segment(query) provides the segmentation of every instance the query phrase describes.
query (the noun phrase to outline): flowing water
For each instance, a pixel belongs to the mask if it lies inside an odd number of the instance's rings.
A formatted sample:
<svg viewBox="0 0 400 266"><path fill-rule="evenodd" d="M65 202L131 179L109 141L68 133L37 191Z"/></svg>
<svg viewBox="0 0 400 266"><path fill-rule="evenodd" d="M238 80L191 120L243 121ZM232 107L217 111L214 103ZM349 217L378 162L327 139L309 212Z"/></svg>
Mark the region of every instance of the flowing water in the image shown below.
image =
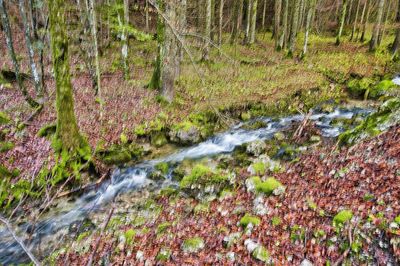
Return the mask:
<svg viewBox="0 0 400 266"><path fill-rule="evenodd" d="M169 155L159 158L142 162L131 167L116 169L109 180L105 182L97 189L88 192L76 199L65 200L46 214L33 228L31 224L27 223L18 226L18 234L23 235L31 231L31 237L28 246L35 254L40 247L49 252L55 239L63 239L63 235L68 234L68 230L72 224L78 223L88 217L89 213L99 211L101 207L113 200L116 196L136 190L145 190L152 181L147 178L159 162L166 162L172 167L177 166L181 161L189 159L210 158L220 154L230 154L237 146L257 140L266 140L272 138L275 133L285 130L295 123L303 120L303 115L295 115L278 119L260 118L244 123L239 123L226 132L218 134L201 143L185 148L180 149ZM322 113L314 112L311 117L321 132L323 137L330 138L336 137L342 132L343 128L331 122L336 119L350 119L356 116L365 117L371 110L359 108L339 108L330 113ZM21 248L4 227L0 227L0 264L5 265L29 262L28 258ZM253 123L258 120L263 121L266 126L253 130L243 128L246 123ZM45 251L41 256L47 255Z"/></svg>

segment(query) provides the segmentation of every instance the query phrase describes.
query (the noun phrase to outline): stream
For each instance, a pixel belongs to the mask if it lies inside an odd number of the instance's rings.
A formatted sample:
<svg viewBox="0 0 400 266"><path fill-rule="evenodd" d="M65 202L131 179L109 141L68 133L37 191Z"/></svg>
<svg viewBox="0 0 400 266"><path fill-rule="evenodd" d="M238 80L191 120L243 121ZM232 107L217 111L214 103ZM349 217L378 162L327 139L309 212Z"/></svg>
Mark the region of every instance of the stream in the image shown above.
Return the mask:
<svg viewBox="0 0 400 266"><path fill-rule="evenodd" d="M24 241L36 256L43 257L49 254L63 240L71 225L84 221L92 213L105 213L101 208L112 201L117 196L129 192L148 189L149 185L155 182L158 187L167 184L171 184L172 180L158 181L153 181L147 178L159 162L167 162L172 169L185 160L193 160L203 158L212 158L219 154L231 154L237 146L257 140L264 140L271 139L275 133L283 131L295 123L303 120L304 116L300 115L294 115L275 119L263 117L237 124L229 130L214 136L201 143L188 147L179 149L168 155L158 158L141 162L133 166L115 169L110 179L104 182L99 188L87 192L76 198L64 199L43 216L33 229L30 223L18 224L17 233L20 237L27 236L30 231L30 241ZM352 108L338 108L329 113L318 112L314 111L310 118L320 130L323 137L328 138L335 138L344 130L340 123L335 125L331 122L336 119L350 119L356 117L365 117L373 110L354 107ZM0 265L16 264L29 262L29 258L4 227L0 227ZM245 125L257 121L263 121L266 126L253 130L244 128ZM171 170L168 179L171 179ZM38 253L41 249L45 250Z"/></svg>

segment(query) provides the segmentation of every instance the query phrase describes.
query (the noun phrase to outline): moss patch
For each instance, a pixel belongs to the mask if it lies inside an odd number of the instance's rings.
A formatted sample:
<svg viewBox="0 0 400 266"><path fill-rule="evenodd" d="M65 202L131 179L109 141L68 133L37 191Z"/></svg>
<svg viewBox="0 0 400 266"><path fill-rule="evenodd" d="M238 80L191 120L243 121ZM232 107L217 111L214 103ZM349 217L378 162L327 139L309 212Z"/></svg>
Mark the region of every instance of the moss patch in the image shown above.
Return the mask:
<svg viewBox="0 0 400 266"><path fill-rule="evenodd" d="M256 184L256 190L267 195L271 195L276 190L279 188L283 188L283 186L279 181L272 177L268 177L265 182L263 182Z"/></svg>
<svg viewBox="0 0 400 266"><path fill-rule="evenodd" d="M252 216L248 214L244 214L246 215L242 217L239 223L242 227L246 228L249 224L252 224L254 226L258 226L261 222L260 218L256 216Z"/></svg>
<svg viewBox="0 0 400 266"><path fill-rule="evenodd" d="M192 238L191 238L184 240L181 247L182 251L186 252L187 253L196 253L203 249L205 246L205 244L203 238L199 237L194 237Z"/></svg>
<svg viewBox="0 0 400 266"><path fill-rule="evenodd" d="M353 213L349 210L343 210L334 216L333 221L334 226L338 226L342 225L348 221L353 217Z"/></svg>

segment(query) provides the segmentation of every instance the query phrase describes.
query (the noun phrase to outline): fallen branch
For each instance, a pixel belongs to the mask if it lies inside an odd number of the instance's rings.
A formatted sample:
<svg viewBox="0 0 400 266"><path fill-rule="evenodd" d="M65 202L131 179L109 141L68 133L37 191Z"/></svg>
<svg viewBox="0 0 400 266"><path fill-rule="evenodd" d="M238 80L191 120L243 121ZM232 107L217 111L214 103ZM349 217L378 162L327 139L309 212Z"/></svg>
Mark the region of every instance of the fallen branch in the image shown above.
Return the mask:
<svg viewBox="0 0 400 266"><path fill-rule="evenodd" d="M89 261L87 264L87 266L91 266L93 262L94 257L98 248L101 238L112 216L114 211L114 209L113 207L110 211L108 216L101 230L100 234L97 239L92 253L91 254Z"/></svg>
<svg viewBox="0 0 400 266"><path fill-rule="evenodd" d="M0 221L6 225L7 229L11 234L14 239L21 247L31 260L35 265L41 265L40 263L30 251L25 245L23 241L17 236L8 220L2 216L0 214Z"/></svg>
<svg viewBox="0 0 400 266"><path fill-rule="evenodd" d="M304 118L302 122L298 128L296 130L293 136L294 141L297 142L301 137L305 128L307 125L312 113L311 109L306 116ZM302 111L301 113L303 114Z"/></svg>

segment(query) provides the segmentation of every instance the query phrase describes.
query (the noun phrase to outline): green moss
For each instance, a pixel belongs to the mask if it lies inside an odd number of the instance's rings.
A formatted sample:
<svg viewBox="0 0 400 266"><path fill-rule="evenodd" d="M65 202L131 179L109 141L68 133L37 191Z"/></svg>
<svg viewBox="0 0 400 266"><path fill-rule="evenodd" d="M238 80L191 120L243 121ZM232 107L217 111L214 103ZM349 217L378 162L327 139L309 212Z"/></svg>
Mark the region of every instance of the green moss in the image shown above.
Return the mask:
<svg viewBox="0 0 400 266"><path fill-rule="evenodd" d="M171 227L172 224L169 222L164 222L158 225L156 230L156 234L161 234L165 233L167 229Z"/></svg>
<svg viewBox="0 0 400 266"><path fill-rule="evenodd" d="M76 239L77 242L81 242L81 241L89 236L90 236L91 232L87 231L82 233L77 237L77 241Z"/></svg>
<svg viewBox="0 0 400 266"><path fill-rule="evenodd" d="M348 221L353 217L353 213L349 210L342 210L333 218L333 222L334 226L340 226L347 222Z"/></svg>
<svg viewBox="0 0 400 266"><path fill-rule="evenodd" d="M264 175L266 171L266 167L264 163L262 162L255 162L257 163L253 163L251 166L254 170L254 174L259 175Z"/></svg>
<svg viewBox="0 0 400 266"><path fill-rule="evenodd" d="M11 120L9 116L5 113L0 111L0 125L4 125L10 123Z"/></svg>
<svg viewBox="0 0 400 266"><path fill-rule="evenodd" d="M123 144L127 144L128 142L128 137L125 135L127 134L121 133L120 138L121 143Z"/></svg>
<svg viewBox="0 0 400 266"><path fill-rule="evenodd" d="M204 214L209 212L209 204L205 203L200 203L196 205L194 209L194 213L198 215L200 214Z"/></svg>
<svg viewBox="0 0 400 266"><path fill-rule="evenodd" d="M136 126L134 130L134 134L140 137L143 136L145 136L147 132L146 133L146 129L145 125L141 124L137 126Z"/></svg>
<svg viewBox="0 0 400 266"><path fill-rule="evenodd" d="M0 142L0 153L2 152L6 152L14 148L15 144L14 146L14 143L10 142Z"/></svg>
<svg viewBox="0 0 400 266"><path fill-rule="evenodd" d="M208 167L201 164L196 164L189 175L183 177L183 178L180 182L180 187L183 188L189 188L191 185L196 184L209 185L216 184L220 184L225 182L228 181L228 177L219 173L215 173Z"/></svg>
<svg viewBox="0 0 400 266"><path fill-rule="evenodd" d="M151 135L151 144L156 147L161 147L168 143L168 141L164 133L162 132L156 132Z"/></svg>
<svg viewBox="0 0 400 266"><path fill-rule="evenodd" d="M46 125L41 128L37 133L38 136L41 137L45 137L50 136L55 134L56 130L56 124L49 124L51 125Z"/></svg>
<svg viewBox="0 0 400 266"><path fill-rule="evenodd" d="M186 239L182 244L182 250L187 253L195 253L201 250L205 247L205 244L203 238L199 237L194 237L192 238Z"/></svg>
<svg viewBox="0 0 400 266"><path fill-rule="evenodd" d="M280 217L276 216L275 216L271 219L271 223L273 226L277 226L281 224L281 220Z"/></svg>
<svg viewBox="0 0 400 266"><path fill-rule="evenodd" d="M128 230L124 232L124 236L126 241L126 243L128 246L132 244L134 239L136 235L136 231L132 229L128 229Z"/></svg>
<svg viewBox="0 0 400 266"><path fill-rule="evenodd" d="M268 262L270 259L270 255L267 249L261 245L260 245L256 247L252 253L252 257L263 262Z"/></svg>
<svg viewBox="0 0 400 266"><path fill-rule="evenodd" d="M135 144L131 143L133 144L127 145L113 145L109 148L104 150L101 150L97 151L97 154L103 162L109 165L116 165L121 164L140 158L143 154L143 148L139 147Z"/></svg>
<svg viewBox="0 0 400 266"><path fill-rule="evenodd" d="M256 216L252 216L248 214L244 214L246 215L242 217L239 223L242 227L246 228L249 224L252 224L254 226L258 226L261 222L260 218Z"/></svg>
<svg viewBox="0 0 400 266"><path fill-rule="evenodd" d="M256 185L256 190L259 192L266 193L264 194L270 195L277 189L284 186L279 182L279 181L272 177L270 177L264 182L262 182Z"/></svg>
<svg viewBox="0 0 400 266"><path fill-rule="evenodd" d="M164 174L164 175L168 173L169 169L169 167L168 163L164 162L160 162L162 163L159 163L155 165L155 169L159 171L163 174Z"/></svg>
<svg viewBox="0 0 400 266"><path fill-rule="evenodd" d="M156 257L156 259L159 261L167 261L169 260L171 255L171 251L169 249L163 248L162 247Z"/></svg>
<svg viewBox="0 0 400 266"><path fill-rule="evenodd" d="M396 222L399 226L400 224L400 215L396 217L395 216L394 222Z"/></svg>

